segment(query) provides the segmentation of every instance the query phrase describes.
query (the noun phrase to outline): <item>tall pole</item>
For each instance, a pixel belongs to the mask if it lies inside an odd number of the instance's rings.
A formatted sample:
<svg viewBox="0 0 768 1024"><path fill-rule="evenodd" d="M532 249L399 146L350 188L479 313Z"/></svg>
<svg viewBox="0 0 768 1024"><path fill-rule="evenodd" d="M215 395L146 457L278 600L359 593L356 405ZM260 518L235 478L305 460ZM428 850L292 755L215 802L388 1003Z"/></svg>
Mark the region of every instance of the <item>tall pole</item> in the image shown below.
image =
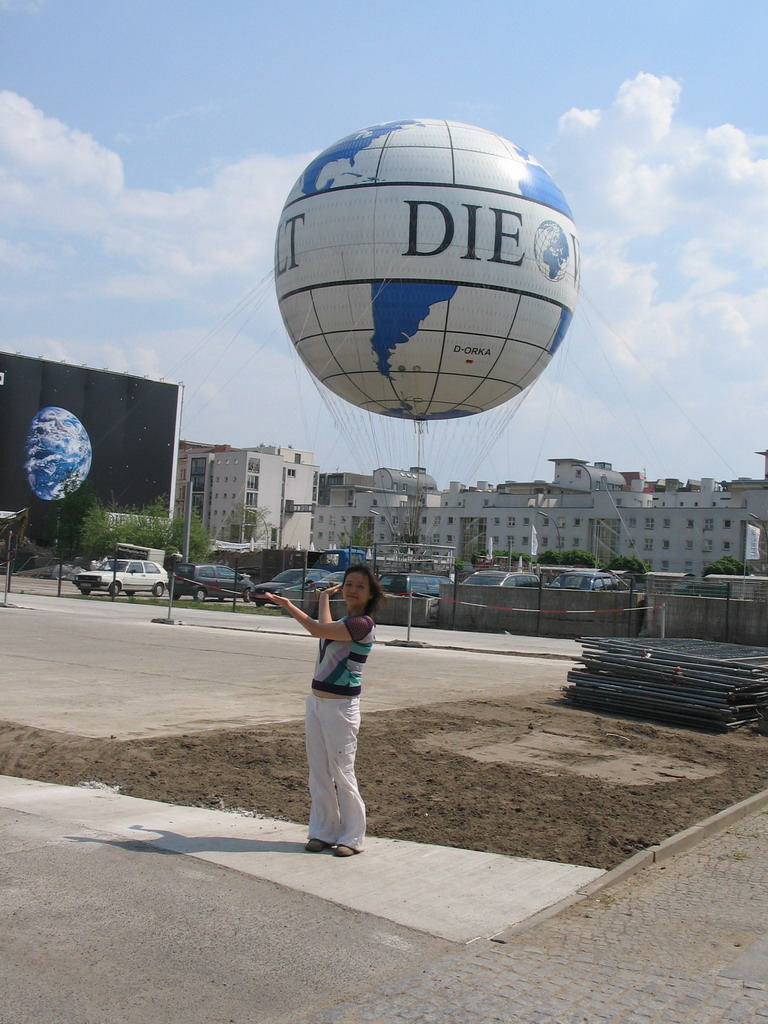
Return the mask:
<svg viewBox="0 0 768 1024"><path fill-rule="evenodd" d="M186 563L189 559L189 553L192 511L192 495L193 483L191 474L188 474L188 478L187 487L185 493L185 499L183 533L182 544L182 560Z"/></svg>
<svg viewBox="0 0 768 1024"><path fill-rule="evenodd" d="M556 531L557 539L557 549L558 553L561 551L562 547L561 537L559 528L555 520L550 516L537 508L537 514L541 516L546 520L552 523Z"/></svg>
<svg viewBox="0 0 768 1024"><path fill-rule="evenodd" d="M9 529L6 540L6 553L7 557L5 579L5 586L4 599L3 603L7 605L7 596L10 589L11 571L12 545L13 531Z"/></svg>

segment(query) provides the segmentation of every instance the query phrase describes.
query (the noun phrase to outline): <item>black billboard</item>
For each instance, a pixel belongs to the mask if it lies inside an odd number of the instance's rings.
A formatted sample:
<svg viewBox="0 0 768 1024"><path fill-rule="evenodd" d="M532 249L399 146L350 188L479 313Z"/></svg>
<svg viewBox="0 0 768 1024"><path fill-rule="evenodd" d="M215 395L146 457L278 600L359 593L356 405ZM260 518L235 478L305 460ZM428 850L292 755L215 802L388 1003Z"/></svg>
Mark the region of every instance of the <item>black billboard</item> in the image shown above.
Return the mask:
<svg viewBox="0 0 768 1024"><path fill-rule="evenodd" d="M180 386L134 376L0 352L0 510L30 509L29 535L34 538L51 504L88 480L101 502L141 508L161 497L171 498L176 458Z"/></svg>

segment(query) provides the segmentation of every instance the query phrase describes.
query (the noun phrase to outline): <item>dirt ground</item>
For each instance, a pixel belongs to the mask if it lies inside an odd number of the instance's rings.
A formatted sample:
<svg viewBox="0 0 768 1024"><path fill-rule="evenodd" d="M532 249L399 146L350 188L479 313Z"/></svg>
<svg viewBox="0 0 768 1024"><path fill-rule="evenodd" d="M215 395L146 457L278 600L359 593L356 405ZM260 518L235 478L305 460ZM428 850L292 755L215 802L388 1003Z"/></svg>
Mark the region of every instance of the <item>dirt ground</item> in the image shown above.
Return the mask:
<svg viewBox="0 0 768 1024"><path fill-rule="evenodd" d="M609 869L634 853L768 787L768 738L751 725L721 735L590 713L549 694L493 701L479 700L363 715L357 764L372 835ZM302 723L128 741L86 739L0 722L0 773L69 785L96 782L118 787L121 794L187 805L236 810L300 822L306 820L308 809Z"/></svg>

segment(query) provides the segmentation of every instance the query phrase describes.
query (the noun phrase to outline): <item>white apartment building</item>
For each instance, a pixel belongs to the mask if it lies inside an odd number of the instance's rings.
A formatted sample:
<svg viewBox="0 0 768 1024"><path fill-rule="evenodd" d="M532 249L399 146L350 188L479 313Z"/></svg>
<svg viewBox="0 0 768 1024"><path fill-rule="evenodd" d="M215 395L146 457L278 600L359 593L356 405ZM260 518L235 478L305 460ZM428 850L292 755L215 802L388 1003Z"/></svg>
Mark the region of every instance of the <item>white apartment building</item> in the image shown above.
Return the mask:
<svg viewBox="0 0 768 1024"><path fill-rule="evenodd" d="M577 549L589 552L605 565L618 555L639 557L656 571L692 573L700 577L705 566L726 554L743 561L748 524L761 530L761 559L751 563L754 570L765 572L768 543L768 454L760 452L766 461L763 477L718 482L711 478L698 481L659 480L649 483L639 471L617 473L609 463L567 458L554 459L553 481L508 482L495 486L483 481L472 487L456 482L440 493L423 470L398 471L375 470L370 491L347 490L341 502L331 490L331 504L317 507L314 538L317 548L333 546L339 534L366 524L372 544L402 542L453 547L457 559L468 559L474 551L503 550L529 555L536 546L539 553Z"/></svg>
<svg viewBox="0 0 768 1024"><path fill-rule="evenodd" d="M183 512L189 491L192 504L213 539L241 543L253 541L255 547L279 547L308 549L311 543L313 510L317 499L318 469L313 460L313 453L288 447L265 445L244 449L182 441L179 446L177 473L176 511Z"/></svg>
<svg viewBox="0 0 768 1024"><path fill-rule="evenodd" d="M420 466L404 470L381 467L368 477L345 474L330 474L326 476L327 486L322 490L328 504L318 504L315 513L315 526L313 538L316 549L321 550L342 545L362 525L366 536L366 547L376 543L408 543L409 539L422 539L421 521L422 509L440 501L435 480Z"/></svg>

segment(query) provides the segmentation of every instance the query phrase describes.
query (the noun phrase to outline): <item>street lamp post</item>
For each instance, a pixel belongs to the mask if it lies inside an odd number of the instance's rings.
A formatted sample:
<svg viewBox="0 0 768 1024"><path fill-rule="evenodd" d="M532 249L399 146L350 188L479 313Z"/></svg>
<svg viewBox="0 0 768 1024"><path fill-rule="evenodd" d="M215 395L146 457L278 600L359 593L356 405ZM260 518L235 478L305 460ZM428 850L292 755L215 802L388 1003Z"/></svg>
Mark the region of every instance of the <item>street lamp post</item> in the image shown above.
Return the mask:
<svg viewBox="0 0 768 1024"><path fill-rule="evenodd" d="M539 509L535 511L546 520L552 523L556 531L557 539L557 550L559 555L562 548L561 537L559 528L554 518L545 513Z"/></svg>

